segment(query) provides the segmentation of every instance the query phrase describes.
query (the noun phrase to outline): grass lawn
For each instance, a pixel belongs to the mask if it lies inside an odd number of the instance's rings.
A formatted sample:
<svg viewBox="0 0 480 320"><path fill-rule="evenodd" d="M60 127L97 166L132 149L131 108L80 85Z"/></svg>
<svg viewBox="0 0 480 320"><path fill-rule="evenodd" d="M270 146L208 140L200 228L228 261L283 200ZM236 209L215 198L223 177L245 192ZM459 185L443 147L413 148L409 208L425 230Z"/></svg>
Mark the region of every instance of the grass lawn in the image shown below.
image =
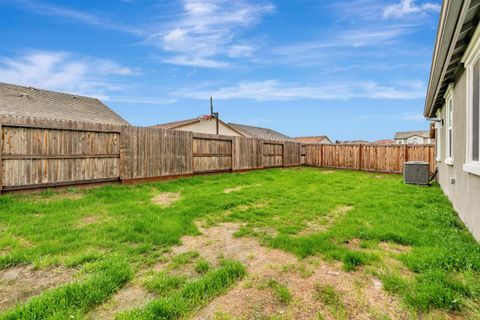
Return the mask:
<svg viewBox="0 0 480 320"><path fill-rule="evenodd" d="M332 171L307 168L292 168L196 177L166 182L128 186L116 185L87 190L70 189L59 193L50 191L35 195L1 195L0 203L0 319L77 319L101 317L96 313L109 308L124 288L135 288L144 294L132 308L103 314L121 319L180 319L194 316L203 307L220 302L216 300L235 290L254 290L268 299L276 299L269 310L253 310L246 318L258 313L263 318L295 318L301 301L310 301L316 319L331 318L356 318L359 305L373 318L449 318L480 319L480 246L466 230L439 187L420 187L404 185L400 176L346 171ZM223 225L238 226L233 233L233 241L255 241L268 257L275 253L291 256L292 264L274 265L259 276L251 271L256 252L242 257L239 251L232 256L219 252L214 260L199 248L181 253L175 251L185 236L194 237ZM9 298L8 287L23 279L7 278L13 272L39 279L46 271L68 273L71 278L67 281L45 285L43 289L25 294L17 305L5 303L3 311L1 301ZM368 301L358 301L370 285L364 279L374 279L378 291L374 294L399 304L397 313L382 312ZM215 319L233 319L237 315L215 310ZM299 283L312 284L312 292L294 286ZM355 297L348 286L359 292Z"/></svg>

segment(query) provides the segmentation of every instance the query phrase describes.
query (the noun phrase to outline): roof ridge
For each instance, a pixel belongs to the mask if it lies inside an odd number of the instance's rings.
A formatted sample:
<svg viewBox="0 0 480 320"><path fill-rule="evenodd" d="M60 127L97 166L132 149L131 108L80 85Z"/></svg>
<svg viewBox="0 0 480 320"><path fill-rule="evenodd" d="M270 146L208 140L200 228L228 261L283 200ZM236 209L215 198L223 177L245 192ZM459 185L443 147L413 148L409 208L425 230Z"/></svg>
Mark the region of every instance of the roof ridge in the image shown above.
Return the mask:
<svg viewBox="0 0 480 320"><path fill-rule="evenodd" d="M76 98L82 98L100 101L100 99L96 97L92 97L90 96L63 92L46 89L42 89L37 87L27 86L14 84L0 81L0 86L5 85L13 87L26 89L39 91L40 92L44 91L42 92L57 94L71 97Z"/></svg>

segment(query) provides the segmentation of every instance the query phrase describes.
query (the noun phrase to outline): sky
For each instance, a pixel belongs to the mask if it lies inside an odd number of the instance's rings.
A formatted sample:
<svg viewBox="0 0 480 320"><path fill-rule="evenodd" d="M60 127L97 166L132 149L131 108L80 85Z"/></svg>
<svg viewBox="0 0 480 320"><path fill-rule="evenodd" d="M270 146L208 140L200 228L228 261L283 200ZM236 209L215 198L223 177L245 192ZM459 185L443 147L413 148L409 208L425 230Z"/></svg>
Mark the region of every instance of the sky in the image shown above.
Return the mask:
<svg viewBox="0 0 480 320"><path fill-rule="evenodd" d="M144 126L196 117L209 113L209 97L213 95L215 108L223 121L273 128L290 136L327 135L333 140L392 139L395 131L426 130L429 126L422 116L430 66L441 4L439 0L182 0L118 0L86 1L0 0L0 81L51 90L97 97L132 124Z"/></svg>

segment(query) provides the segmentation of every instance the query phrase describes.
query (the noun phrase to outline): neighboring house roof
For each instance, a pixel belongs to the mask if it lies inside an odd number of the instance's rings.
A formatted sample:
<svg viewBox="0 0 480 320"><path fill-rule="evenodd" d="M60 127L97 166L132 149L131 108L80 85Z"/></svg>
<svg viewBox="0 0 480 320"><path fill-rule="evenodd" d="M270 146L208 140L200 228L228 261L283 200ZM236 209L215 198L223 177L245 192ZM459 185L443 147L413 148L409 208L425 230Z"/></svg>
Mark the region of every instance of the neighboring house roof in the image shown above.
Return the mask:
<svg viewBox="0 0 480 320"><path fill-rule="evenodd" d="M203 120L210 120L214 119L214 117L210 115L205 115L195 118L177 121L163 124L158 124L151 127L155 128L172 129L176 129L192 124L197 123ZM219 122L225 126L236 132L242 136L246 135L242 132L238 130L229 124L226 123L219 119Z"/></svg>
<svg viewBox="0 0 480 320"><path fill-rule="evenodd" d="M293 138L298 142L304 143L307 144L318 144L324 142L326 139L328 143L331 143L331 140L326 135L323 135L319 136L315 136L297 137Z"/></svg>
<svg viewBox="0 0 480 320"><path fill-rule="evenodd" d="M0 115L4 115L28 117L58 120L64 120L90 122L106 124L123 125L129 125L129 123L96 98L82 96L56 92L27 87L4 83L0 83Z"/></svg>
<svg viewBox="0 0 480 320"><path fill-rule="evenodd" d="M378 140L371 143L372 144L379 145L383 145L394 144L395 142L394 140L386 139L381 139L383 140Z"/></svg>
<svg viewBox="0 0 480 320"><path fill-rule="evenodd" d="M394 138L395 140L400 139L407 139L414 136L418 136L424 138L429 138L430 136L429 131L407 131L405 132L398 132L396 133Z"/></svg>
<svg viewBox="0 0 480 320"><path fill-rule="evenodd" d="M369 144L369 142L365 140L359 140L345 141L341 141L337 140L336 143L337 144Z"/></svg>
<svg viewBox="0 0 480 320"><path fill-rule="evenodd" d="M438 109L444 104L444 96L450 83L453 83L458 72L462 66L461 60L467 48L479 21L478 16L480 11L480 7L477 1L463 0L452 0L443 2L432 61L428 89L425 104L424 115L427 117L433 117Z"/></svg>
<svg viewBox="0 0 480 320"><path fill-rule="evenodd" d="M230 126L243 133L250 137L257 138L265 140L284 141L295 141L295 140L283 134L271 129L259 127L244 125L239 124L229 123Z"/></svg>
<svg viewBox="0 0 480 320"><path fill-rule="evenodd" d="M177 121L161 124L154 125L153 127L157 128L170 129L174 129L178 128L195 123L200 122L202 117L197 118L189 119ZM206 116L203 118L206 119Z"/></svg>

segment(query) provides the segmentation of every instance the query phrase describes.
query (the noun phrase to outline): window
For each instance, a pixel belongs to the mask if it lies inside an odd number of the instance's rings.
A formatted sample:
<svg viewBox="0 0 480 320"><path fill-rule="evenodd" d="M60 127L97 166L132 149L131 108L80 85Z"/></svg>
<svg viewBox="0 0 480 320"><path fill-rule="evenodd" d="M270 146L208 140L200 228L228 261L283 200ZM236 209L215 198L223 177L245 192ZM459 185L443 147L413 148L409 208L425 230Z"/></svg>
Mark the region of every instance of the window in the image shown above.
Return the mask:
<svg viewBox="0 0 480 320"><path fill-rule="evenodd" d="M463 167L464 171L474 174L480 175L480 26L475 32L463 58L462 61L465 65L467 73L467 116L466 121L467 125L466 132L466 162Z"/></svg>
<svg viewBox="0 0 480 320"><path fill-rule="evenodd" d="M453 100L453 85L450 85L445 96L446 102L446 128L445 132L446 136L446 156L445 163L449 165L453 165L453 107L454 109Z"/></svg>

